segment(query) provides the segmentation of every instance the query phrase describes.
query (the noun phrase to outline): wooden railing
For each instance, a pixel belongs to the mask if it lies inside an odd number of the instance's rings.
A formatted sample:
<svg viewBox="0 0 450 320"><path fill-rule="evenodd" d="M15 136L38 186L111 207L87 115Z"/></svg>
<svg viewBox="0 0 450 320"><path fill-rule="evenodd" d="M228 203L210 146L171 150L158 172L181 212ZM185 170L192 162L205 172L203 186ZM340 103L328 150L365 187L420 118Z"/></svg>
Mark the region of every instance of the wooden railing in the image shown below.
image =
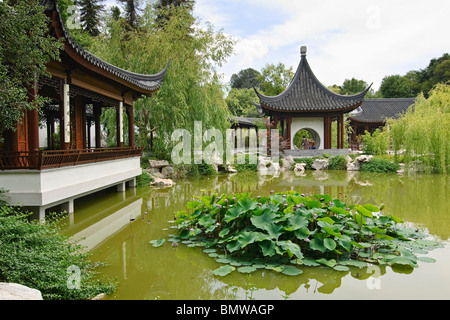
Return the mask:
<svg viewBox="0 0 450 320"><path fill-rule="evenodd" d="M138 157L142 156L142 148L134 147L126 147L122 148L104 148L94 149L72 150L31 151L14 152L4 151L0 153L0 170L25 169L35 169L40 170L50 168L57 168L67 166L72 166L82 164L133 157Z"/></svg>

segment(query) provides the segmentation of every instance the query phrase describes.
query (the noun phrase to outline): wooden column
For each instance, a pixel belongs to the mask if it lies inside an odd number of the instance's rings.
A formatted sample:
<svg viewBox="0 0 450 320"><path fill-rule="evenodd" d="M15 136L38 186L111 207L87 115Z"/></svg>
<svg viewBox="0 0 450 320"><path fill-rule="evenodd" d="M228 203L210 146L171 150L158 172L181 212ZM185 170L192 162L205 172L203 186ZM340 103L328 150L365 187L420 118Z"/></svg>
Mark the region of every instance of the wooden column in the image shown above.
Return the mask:
<svg viewBox="0 0 450 320"><path fill-rule="evenodd" d="M61 97L60 102L60 145L61 149L65 150L69 149L70 137L70 98L69 94L70 90L70 87L68 83L62 83Z"/></svg>
<svg viewBox="0 0 450 320"><path fill-rule="evenodd" d="M324 133L324 149L331 149L331 116L328 114L327 114L324 119L324 124L325 128Z"/></svg>
<svg viewBox="0 0 450 320"><path fill-rule="evenodd" d="M38 110L34 109L27 111L28 133L28 151L39 151L39 119ZM37 83L28 91L30 101L34 101L38 93Z"/></svg>
<svg viewBox="0 0 450 320"><path fill-rule="evenodd" d="M116 117L117 131L116 133L117 147L123 147L123 101L120 101L117 108L116 109Z"/></svg>
<svg viewBox="0 0 450 320"><path fill-rule="evenodd" d="M101 104L97 103L94 103L93 110L94 116L95 136L95 148L101 148L101 128L100 119L102 111L102 107Z"/></svg>
<svg viewBox="0 0 450 320"><path fill-rule="evenodd" d="M133 106L127 106L126 111L127 109L128 125L128 133L129 147L134 147L134 113Z"/></svg>
<svg viewBox="0 0 450 320"><path fill-rule="evenodd" d="M288 149L290 150L291 148L291 146L293 142L291 139L291 131L292 121L292 117L290 114L289 117L287 119L287 139L289 139Z"/></svg>
<svg viewBox="0 0 450 320"><path fill-rule="evenodd" d="M340 117L340 149L344 149L344 134L345 130L344 121L344 114L341 114Z"/></svg>

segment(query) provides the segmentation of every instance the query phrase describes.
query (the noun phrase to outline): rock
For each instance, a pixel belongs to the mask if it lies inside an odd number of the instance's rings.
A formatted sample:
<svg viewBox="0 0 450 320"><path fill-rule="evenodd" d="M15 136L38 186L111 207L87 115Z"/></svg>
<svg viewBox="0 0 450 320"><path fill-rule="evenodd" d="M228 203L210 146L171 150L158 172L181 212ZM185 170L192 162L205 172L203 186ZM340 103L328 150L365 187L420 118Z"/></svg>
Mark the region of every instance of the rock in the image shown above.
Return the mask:
<svg viewBox="0 0 450 320"><path fill-rule="evenodd" d="M261 156L258 157L258 162L257 169L260 175L278 175L280 170L279 161L275 162L270 159L271 158L267 159Z"/></svg>
<svg viewBox="0 0 450 320"><path fill-rule="evenodd" d="M360 162L356 161L348 163L347 164L347 171L359 171L360 169Z"/></svg>
<svg viewBox="0 0 450 320"><path fill-rule="evenodd" d="M363 155L356 157L354 161L352 162L347 162L347 170L350 171L359 171L360 169L361 163L366 163L370 162L373 158L373 155Z"/></svg>
<svg viewBox="0 0 450 320"><path fill-rule="evenodd" d="M101 293L99 294L90 300L103 300L105 298L105 294L103 293Z"/></svg>
<svg viewBox="0 0 450 320"><path fill-rule="evenodd" d="M405 165L404 163L400 163L399 165L400 169L396 171L398 172L397 173L401 174L405 173Z"/></svg>
<svg viewBox="0 0 450 320"><path fill-rule="evenodd" d="M163 177L163 178L167 179L168 178L172 178L172 177L174 174L174 168L171 166L166 166L161 169L161 173Z"/></svg>
<svg viewBox="0 0 450 320"><path fill-rule="evenodd" d="M150 169L151 168L155 168L160 169L164 167L169 166L169 165L168 161L164 160L149 160Z"/></svg>
<svg viewBox="0 0 450 320"><path fill-rule="evenodd" d="M288 156L282 159L282 169L285 170L290 170L294 164L295 163L293 158L292 156Z"/></svg>
<svg viewBox="0 0 450 320"><path fill-rule="evenodd" d="M294 167L294 172L297 173L304 172L307 164L305 163L296 163Z"/></svg>
<svg viewBox="0 0 450 320"><path fill-rule="evenodd" d="M328 159L316 159L312 165L311 167L316 170L326 170L328 167Z"/></svg>
<svg viewBox="0 0 450 320"><path fill-rule="evenodd" d="M156 177L155 178L153 182L151 182L152 187L153 186L158 187L171 187L175 185L175 183L170 179L164 179Z"/></svg>
<svg viewBox="0 0 450 320"><path fill-rule="evenodd" d="M0 283L0 300L43 300L42 294L39 290L30 288L19 284L13 283Z"/></svg>
<svg viewBox="0 0 450 320"><path fill-rule="evenodd" d="M373 155L362 155L357 157L356 156L355 161L367 163L370 162L373 157Z"/></svg>
<svg viewBox="0 0 450 320"><path fill-rule="evenodd" d="M238 171L231 166L232 165L227 165L226 172L229 173L235 173Z"/></svg>

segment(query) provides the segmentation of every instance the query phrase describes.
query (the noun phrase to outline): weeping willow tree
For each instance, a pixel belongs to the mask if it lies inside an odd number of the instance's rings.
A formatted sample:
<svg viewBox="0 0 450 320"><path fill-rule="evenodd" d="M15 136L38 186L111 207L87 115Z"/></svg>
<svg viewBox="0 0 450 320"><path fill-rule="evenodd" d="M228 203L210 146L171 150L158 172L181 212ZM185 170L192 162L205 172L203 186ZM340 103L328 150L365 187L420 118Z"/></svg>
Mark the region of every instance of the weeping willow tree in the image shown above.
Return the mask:
<svg viewBox="0 0 450 320"><path fill-rule="evenodd" d="M120 67L137 73L152 74L160 72L170 59L170 65L160 90L150 98L144 98L137 101L134 108L135 123L138 128L136 142L147 148L151 145L169 149L170 137L174 129L185 129L193 133L195 121L201 121L204 128L215 128L222 131L229 127L228 117L229 113L224 98L223 86L217 69L232 54L234 41L210 25L200 27L190 8L185 6L177 6L159 7L153 3L148 3L141 18L140 28L131 31L123 27L120 20L110 19L105 33L96 38L92 51L105 60ZM162 14L167 18L163 20L156 18Z"/></svg>
<svg viewBox="0 0 450 320"><path fill-rule="evenodd" d="M441 172L446 173L450 164L450 84L439 84L431 91L428 100L421 93L418 97L415 104L409 108L405 114L400 118L396 120L388 120L387 125L390 128L389 133L392 139L394 149L396 157L400 150L404 150L404 160L407 165L421 166L425 170L429 172Z"/></svg>

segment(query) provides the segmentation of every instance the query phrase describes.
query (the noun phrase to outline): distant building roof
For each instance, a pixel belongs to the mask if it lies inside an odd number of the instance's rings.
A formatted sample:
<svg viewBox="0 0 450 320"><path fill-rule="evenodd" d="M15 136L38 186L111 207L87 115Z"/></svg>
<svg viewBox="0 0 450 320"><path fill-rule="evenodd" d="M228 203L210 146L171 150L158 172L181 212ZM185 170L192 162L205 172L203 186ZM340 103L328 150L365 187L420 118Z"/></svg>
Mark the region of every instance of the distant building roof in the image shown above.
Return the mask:
<svg viewBox="0 0 450 320"><path fill-rule="evenodd" d="M231 116L230 119L231 124L232 122L232 126L239 127L257 127L257 122L260 121L264 121L264 119L263 118L259 118L243 117Z"/></svg>
<svg viewBox="0 0 450 320"><path fill-rule="evenodd" d="M389 118L397 118L403 113L412 105L415 103L415 98L384 98L382 99L365 99L363 103L360 108L349 114L349 119L353 121L371 123L383 122Z"/></svg>
<svg viewBox="0 0 450 320"><path fill-rule="evenodd" d="M330 90L321 83L316 77L310 67L306 57L306 47L302 47L301 52L301 60L294 77L289 85L284 92L276 96L266 96L262 94L255 88L255 91L260 101L259 105L255 103L260 114L265 110L285 112L316 112L339 111L350 111L355 109L362 104L365 96L369 90L370 86L364 91L355 95L340 95Z"/></svg>

